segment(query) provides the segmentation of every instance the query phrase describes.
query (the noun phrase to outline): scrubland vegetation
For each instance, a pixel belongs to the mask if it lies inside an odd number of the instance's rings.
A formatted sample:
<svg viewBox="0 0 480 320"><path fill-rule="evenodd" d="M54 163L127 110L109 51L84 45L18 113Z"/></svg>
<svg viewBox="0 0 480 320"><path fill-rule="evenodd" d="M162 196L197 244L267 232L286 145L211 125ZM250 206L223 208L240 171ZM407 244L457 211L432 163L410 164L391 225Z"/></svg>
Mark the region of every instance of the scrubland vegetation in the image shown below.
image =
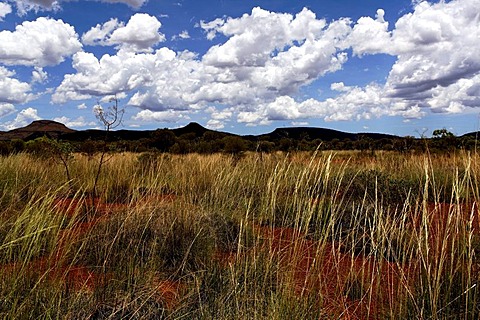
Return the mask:
<svg viewBox="0 0 480 320"><path fill-rule="evenodd" d="M116 153L108 156L95 186L99 155L74 154L58 161L32 154L14 154L0 158L0 317L7 319L371 319L478 319L480 312L480 263L479 188L480 158L474 153L459 151L448 155L421 153L320 151L322 152L221 154L205 155L194 154L178 155L154 153Z"/></svg>

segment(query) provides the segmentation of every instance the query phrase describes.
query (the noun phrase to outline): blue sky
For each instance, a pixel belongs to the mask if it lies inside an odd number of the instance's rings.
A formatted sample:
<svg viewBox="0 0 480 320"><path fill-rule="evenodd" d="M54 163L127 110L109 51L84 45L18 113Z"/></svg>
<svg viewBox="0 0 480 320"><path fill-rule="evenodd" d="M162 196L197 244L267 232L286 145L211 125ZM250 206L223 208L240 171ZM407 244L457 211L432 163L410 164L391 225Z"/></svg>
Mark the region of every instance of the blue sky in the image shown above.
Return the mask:
<svg viewBox="0 0 480 320"><path fill-rule="evenodd" d="M101 127L92 110L98 104L108 108L110 98L116 96L125 113L122 126L131 129L175 128L195 120L208 128L242 134L256 134L287 126L317 126L352 132L380 132L401 135L430 135L434 129L446 128L457 135L479 130L480 84L480 13L480 0L424 1L329 0L319 1L283 1L223 0L214 1L120 0L76 1L58 0L0 0L0 130L8 130L25 125L36 119L53 119L75 129Z"/></svg>

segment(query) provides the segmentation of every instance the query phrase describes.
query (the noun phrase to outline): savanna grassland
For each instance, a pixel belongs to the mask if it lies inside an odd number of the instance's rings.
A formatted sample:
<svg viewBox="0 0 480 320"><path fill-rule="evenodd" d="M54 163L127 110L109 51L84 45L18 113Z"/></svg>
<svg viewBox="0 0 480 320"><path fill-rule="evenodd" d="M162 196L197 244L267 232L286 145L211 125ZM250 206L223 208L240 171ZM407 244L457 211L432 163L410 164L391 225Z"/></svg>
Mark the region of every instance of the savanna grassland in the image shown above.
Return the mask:
<svg viewBox="0 0 480 320"><path fill-rule="evenodd" d="M474 153L458 151L449 155L378 152L324 152L247 154L241 156L189 154L185 155L118 153L107 155L97 180L99 157L76 154L62 163L24 153L0 157L0 317L7 319L478 319L480 312L480 248L479 201L480 158Z"/></svg>

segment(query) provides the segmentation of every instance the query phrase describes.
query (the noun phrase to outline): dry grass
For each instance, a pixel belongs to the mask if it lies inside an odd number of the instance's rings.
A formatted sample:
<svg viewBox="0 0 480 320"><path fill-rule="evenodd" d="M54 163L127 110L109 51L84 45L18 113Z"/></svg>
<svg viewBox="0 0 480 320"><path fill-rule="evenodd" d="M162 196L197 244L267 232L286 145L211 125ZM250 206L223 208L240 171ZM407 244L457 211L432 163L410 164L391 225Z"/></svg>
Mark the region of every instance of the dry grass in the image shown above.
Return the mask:
<svg viewBox="0 0 480 320"><path fill-rule="evenodd" d="M61 166L23 154L0 158L1 195L0 202L0 298L0 316L4 318L108 318L291 319L397 319L416 318L427 319L477 319L480 312L478 297L480 238L478 210L479 190L478 184L479 156L460 152L451 156L438 156L389 153L324 152L285 154L248 154L239 159L224 155L115 154L105 163L97 186L98 198L91 200L98 159L76 154L70 165L72 181L67 182Z"/></svg>

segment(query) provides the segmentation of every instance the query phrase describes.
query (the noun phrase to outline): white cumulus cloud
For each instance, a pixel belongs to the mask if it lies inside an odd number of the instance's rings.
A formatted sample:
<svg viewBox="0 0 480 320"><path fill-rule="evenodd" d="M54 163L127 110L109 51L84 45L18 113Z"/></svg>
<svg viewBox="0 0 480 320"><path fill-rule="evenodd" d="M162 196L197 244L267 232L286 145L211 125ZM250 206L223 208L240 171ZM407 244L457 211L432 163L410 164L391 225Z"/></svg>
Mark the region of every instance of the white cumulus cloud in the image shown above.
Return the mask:
<svg viewBox="0 0 480 320"><path fill-rule="evenodd" d="M270 58L273 51L278 50L283 51L287 46L291 46L294 41L302 41L306 39L313 40L320 38L323 30L326 24L325 20L318 20L312 11L305 9L294 17L292 14L270 12L257 7L252 10L250 15L246 14L239 18L235 19L231 18L220 23L218 19L211 22L210 28L218 33L221 33L230 38L224 44L212 46L203 58L206 64L217 66L263 66Z"/></svg>
<svg viewBox="0 0 480 320"><path fill-rule="evenodd" d="M216 103L232 106L253 106L266 100L273 100L278 94L293 93L300 87L308 84L325 74L340 69L347 59L347 55L338 48L349 30L349 21L344 19L327 24L325 20L316 18L315 14L306 8L296 15L270 12L259 8L254 8L251 13L240 17L201 23L204 29L221 33L229 38L224 44L213 46L202 58L190 52L177 53L167 48L161 48L151 52L134 53L119 49L116 55L105 55L98 59L92 54L80 52L73 56L73 66L76 70L75 74L66 75L63 82L57 89L53 97L53 102L64 102L71 99L82 99L88 96L97 96L122 92L133 92L129 104L143 108L160 111L167 109L186 109ZM82 37L85 43L108 43L118 30L118 22L111 20L108 25L100 25L92 29Z"/></svg>
<svg viewBox="0 0 480 320"><path fill-rule="evenodd" d="M10 114L14 113L16 110L13 104L7 103L0 103L0 118L1 118Z"/></svg>
<svg viewBox="0 0 480 320"><path fill-rule="evenodd" d="M94 126L98 123L92 122L87 122L83 116L81 116L75 119L72 119L68 117L64 116L61 117L57 117L53 119L53 121L59 122L70 128L84 127L87 126Z"/></svg>
<svg viewBox="0 0 480 320"><path fill-rule="evenodd" d="M209 107L204 110L206 113L210 114L210 118L208 122L207 123L207 128L216 130L224 128L226 122L230 121L234 114L235 110L235 108L227 108L220 110L219 111L216 107L210 106L212 107Z"/></svg>
<svg viewBox="0 0 480 320"><path fill-rule="evenodd" d="M165 40L165 36L159 32L162 23L155 17L142 13L137 13L131 17L126 25L116 19L112 19L102 25L98 25L92 28L81 37L84 44L90 45L117 46L123 50L140 51L150 51L153 46Z"/></svg>
<svg viewBox="0 0 480 320"><path fill-rule="evenodd" d="M114 30L120 27L124 27L124 23L120 23L117 18L113 18L103 24L98 24L82 35L82 42L87 45L112 45L109 42L109 38Z"/></svg>
<svg viewBox="0 0 480 320"><path fill-rule="evenodd" d="M60 20L42 17L38 17L35 21L26 21L16 27L14 32L8 30L0 31L0 63L7 65L19 65L43 67L56 65L62 62L68 57L81 50L82 46L73 27Z"/></svg>
<svg viewBox="0 0 480 320"><path fill-rule="evenodd" d="M4 2L0 2L0 21L2 21L4 17L12 12L12 10L11 5L9 4Z"/></svg>
<svg viewBox="0 0 480 320"><path fill-rule="evenodd" d="M190 37L190 35L187 30L183 30L180 34L176 35L175 34L172 38L172 40L181 39L189 39Z"/></svg>
<svg viewBox="0 0 480 320"><path fill-rule="evenodd" d="M34 98L34 94L31 93L31 88L30 84L20 81L14 78L16 72L11 71L4 67L0 66L0 103L6 103L11 104L28 102Z"/></svg>
<svg viewBox="0 0 480 320"><path fill-rule="evenodd" d="M217 31L218 28L222 26L225 22L222 18L218 18L214 20L209 22L206 22L202 20L199 25L207 34L207 38L208 40L212 40L215 38Z"/></svg>
<svg viewBox="0 0 480 320"><path fill-rule="evenodd" d="M469 107L479 106L480 96L474 88L478 84L480 71L480 57L477 53L480 48L478 37L480 31L479 14L480 0L457 0L446 2L442 1L434 4L424 1L415 3L414 11L401 17L396 23L393 31L388 31L388 23L384 21L384 11L377 12L377 19L361 18L354 27L352 32L347 39L347 45L352 46L353 52L358 55L382 53L396 56L397 60L391 69L384 88L385 95L395 100L399 99L412 108L418 107L436 112L458 113Z"/></svg>
<svg viewBox="0 0 480 320"><path fill-rule="evenodd" d="M403 104L400 99L391 99L384 96L382 87L375 84L370 84L363 88L354 86L350 87L338 83L334 87L341 89L341 93L334 98L330 98L323 101L311 98L303 101L295 101L291 96L281 96L269 103L262 104L254 110L250 111L243 111L238 114L238 121L252 125L260 125L269 124L273 121L278 120L304 120L314 118L320 118L326 121L347 121L377 118L383 116L402 116L406 118L418 118L425 115L418 106L412 106L407 104Z"/></svg>
<svg viewBox="0 0 480 320"><path fill-rule="evenodd" d="M207 122L206 126L208 129L215 130L219 130L224 128L225 126L224 122L220 120L211 119Z"/></svg>
<svg viewBox="0 0 480 320"><path fill-rule="evenodd" d="M0 127L6 130L12 130L21 127L23 127L31 123L32 121L41 119L38 115L38 110L33 108L29 107L18 112L14 120L5 122L4 124L0 125Z"/></svg>
<svg viewBox="0 0 480 320"><path fill-rule="evenodd" d="M138 113L132 117L132 120L142 122L173 122L171 123L177 122L181 120L189 119L190 118L181 112L172 110L160 111L143 110Z"/></svg>
<svg viewBox="0 0 480 320"><path fill-rule="evenodd" d="M13 0L16 6L19 13L23 15L29 11L52 10L59 10L61 7L61 3L69 0ZM95 0L98 1L115 4L116 3L126 4L127 5L134 8L139 8L145 4L149 0Z"/></svg>
<svg viewBox="0 0 480 320"><path fill-rule="evenodd" d="M83 99L87 96L101 96L126 92L135 92L128 104L139 107L159 111L170 109L190 109L197 103L204 101L205 95L199 96L198 89L209 87L214 78L203 70L201 63L194 59L196 55L186 52L178 54L167 48L162 48L152 53L136 53L120 51L114 56L105 55L99 60L92 54L82 52L73 56L73 67L77 70L76 74L66 75L63 82L57 89L52 98L54 102L60 103L74 99Z"/></svg>
<svg viewBox="0 0 480 320"><path fill-rule="evenodd" d="M33 72L32 70L32 75L31 79L32 83L44 83L48 78L48 73L45 71L40 67L36 67L35 67Z"/></svg>
<svg viewBox="0 0 480 320"><path fill-rule="evenodd" d="M361 56L365 54L386 53L390 53L391 47L391 34L388 29L389 23L384 18L385 13L383 9L379 9L377 12L376 19L369 17L361 17L353 27L353 29L346 39L346 46L349 47L351 46L355 55Z"/></svg>
<svg viewBox="0 0 480 320"><path fill-rule="evenodd" d="M411 100L415 102L431 98L436 90L449 87L456 84L463 79L476 79L480 71L480 57L477 53L480 48L478 37L480 33L480 27L478 11L480 0L460 0L433 4L426 2L420 3L412 14L404 16L397 21L392 35L393 49L398 58L389 75L388 83L391 88L390 95Z"/></svg>

